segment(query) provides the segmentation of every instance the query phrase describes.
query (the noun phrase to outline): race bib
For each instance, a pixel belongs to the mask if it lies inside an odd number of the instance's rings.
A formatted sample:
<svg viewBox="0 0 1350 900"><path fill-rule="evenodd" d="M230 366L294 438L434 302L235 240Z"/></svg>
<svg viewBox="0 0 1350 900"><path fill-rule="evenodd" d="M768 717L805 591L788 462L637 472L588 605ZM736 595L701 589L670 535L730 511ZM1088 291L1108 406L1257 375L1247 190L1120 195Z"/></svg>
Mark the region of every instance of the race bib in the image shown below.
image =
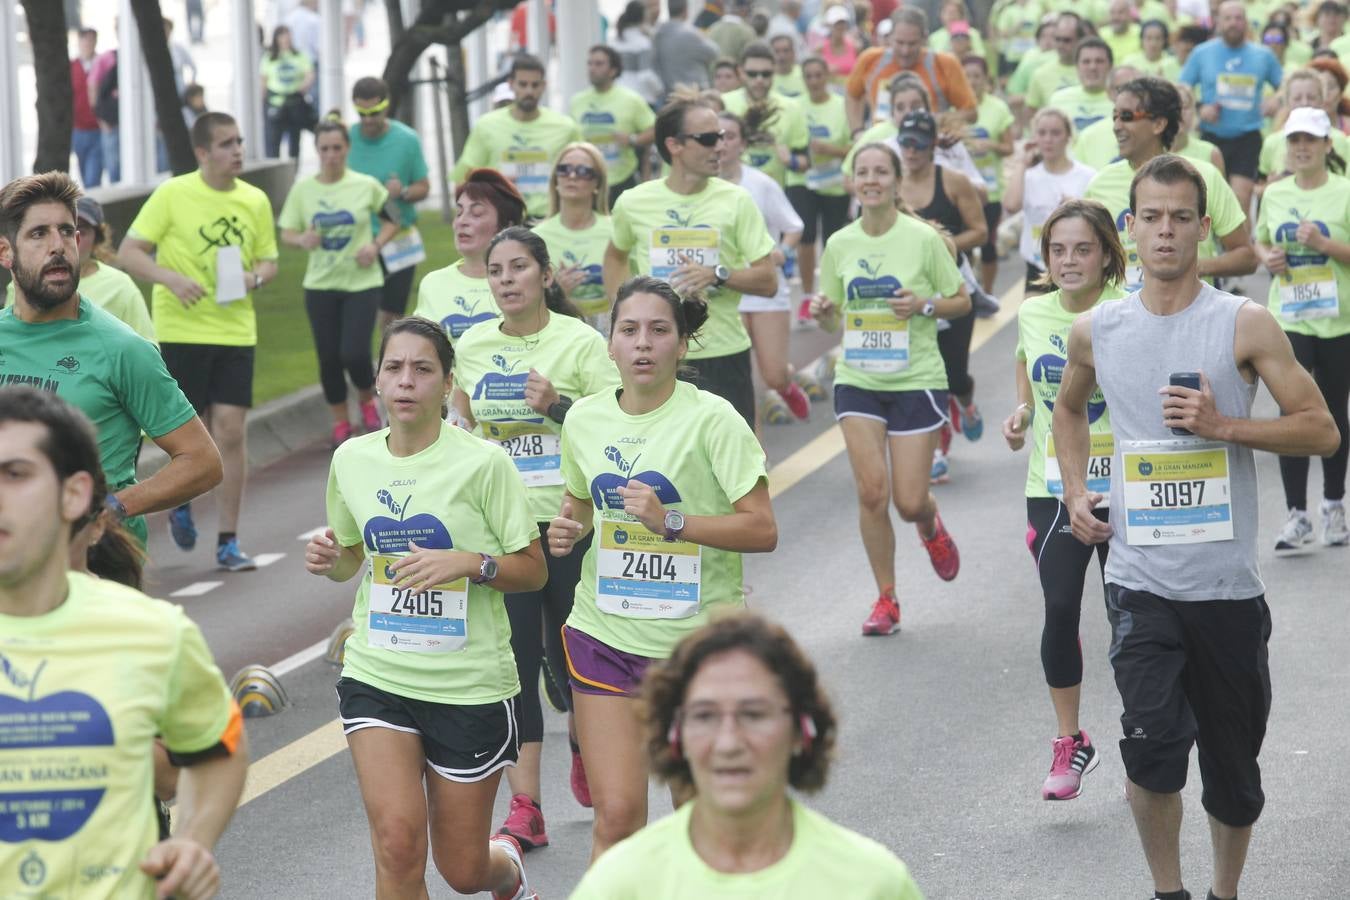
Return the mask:
<svg viewBox="0 0 1350 900"><path fill-rule="evenodd" d="M1102 494L1104 499L1096 505L1100 507L1108 505L1114 464L1114 437L1108 432L1090 434L1090 453L1087 470L1086 485L1088 491ZM1048 492L1062 501L1064 489L1061 471L1055 452L1053 433L1047 432L1044 461L1046 486Z"/></svg>
<svg viewBox="0 0 1350 900"><path fill-rule="evenodd" d="M841 163L836 162L828 164L809 168L805 173L807 189L816 192L840 189L844 188L844 175Z"/></svg>
<svg viewBox="0 0 1350 900"><path fill-rule="evenodd" d="M1338 317L1340 312L1338 291L1334 273L1329 265L1308 265L1290 269L1279 277L1280 306L1279 313L1285 320L1296 321Z"/></svg>
<svg viewBox="0 0 1350 900"><path fill-rule="evenodd" d="M525 422L485 422L482 427L484 435L502 447L510 457L526 487L563 485L560 464L560 435L540 424Z"/></svg>
<svg viewBox="0 0 1350 900"><path fill-rule="evenodd" d="M1233 540L1233 531L1228 452L1226 444L1188 439L1156 441L1121 441L1121 453L1124 478L1123 491L1127 543L1133 546L1175 545Z"/></svg>
<svg viewBox="0 0 1350 900"><path fill-rule="evenodd" d="M536 194L546 192L548 187L549 169L549 158L547 152L540 148L510 148L505 151L501 168L502 173L513 182L522 194Z"/></svg>
<svg viewBox="0 0 1350 900"><path fill-rule="evenodd" d="M1126 263L1124 283L1121 288L1128 294L1142 289L1143 279L1143 268L1139 261L1138 253L1130 244L1126 249Z"/></svg>
<svg viewBox="0 0 1350 900"><path fill-rule="evenodd" d="M909 365L908 351L909 347L908 321L899 319L888 309L851 312L845 311L845 330L843 342L845 364L859 371L878 374L891 374L906 370Z"/></svg>
<svg viewBox="0 0 1350 900"><path fill-rule="evenodd" d="M714 267L719 264L720 235L718 230L713 228L693 228L666 227L654 229L651 233L649 260L652 276L669 282L676 269L685 264L693 264Z"/></svg>
<svg viewBox="0 0 1350 900"><path fill-rule="evenodd" d="M371 583L369 593L368 646L405 652L444 653L462 650L467 642L467 577L420 592L395 586L391 565L402 557L376 554L371 557Z"/></svg>
<svg viewBox="0 0 1350 900"><path fill-rule="evenodd" d="M631 618L679 619L696 615L700 608L701 572L701 546L685 541L668 542L636 521L603 520L601 524L596 561L596 602L601 611Z"/></svg>
<svg viewBox="0 0 1350 900"><path fill-rule="evenodd" d="M381 249L380 254L388 273L394 273L414 266L426 259L425 247L420 233L416 227L412 226L400 232Z"/></svg>
<svg viewBox="0 0 1350 900"><path fill-rule="evenodd" d="M1257 82L1256 76L1244 73L1226 72L1218 75L1217 82L1216 101L1221 108L1239 111L1247 111L1252 109L1255 103Z"/></svg>
<svg viewBox="0 0 1350 900"><path fill-rule="evenodd" d="M1043 232L1043 223L1031 226L1031 235L1032 245L1034 249L1034 265L1038 268L1043 270L1046 268L1043 259L1041 251L1041 239Z"/></svg>

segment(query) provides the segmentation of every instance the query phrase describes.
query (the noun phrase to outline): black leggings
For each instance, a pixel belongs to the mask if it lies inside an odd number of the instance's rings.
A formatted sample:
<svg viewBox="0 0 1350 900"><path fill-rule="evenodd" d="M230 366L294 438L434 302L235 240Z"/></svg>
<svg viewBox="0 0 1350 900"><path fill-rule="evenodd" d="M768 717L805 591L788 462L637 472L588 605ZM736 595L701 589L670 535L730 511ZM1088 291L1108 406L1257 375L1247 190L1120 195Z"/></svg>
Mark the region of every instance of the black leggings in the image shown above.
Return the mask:
<svg viewBox="0 0 1350 900"><path fill-rule="evenodd" d="M505 594L505 603L512 631L511 642L521 688L517 704L517 721L521 743L542 742L544 733L543 714L539 691L540 656L547 656L549 670L569 709L572 705L565 657L562 645L561 630L572 609L575 590L581 575L582 562L593 535L589 534L576 544L569 555L559 558L548 552L547 523L540 523L539 528L548 570L548 582L539 591Z"/></svg>
<svg viewBox="0 0 1350 900"><path fill-rule="evenodd" d="M1332 338L1319 338L1297 333L1287 332L1297 360L1306 369L1310 370L1327 404L1341 436L1339 447L1333 455L1322 459L1323 479L1323 497L1328 500L1343 500L1345 493L1347 470L1347 459L1350 454L1350 414L1346 411L1350 403L1350 334ZM1280 455L1279 460L1287 507L1307 511L1307 483L1310 464L1309 457Z"/></svg>
<svg viewBox="0 0 1350 900"><path fill-rule="evenodd" d="M1045 616L1041 644L1041 659L1047 683L1052 688L1069 688L1081 683L1083 666L1079 630L1084 579L1094 551L1103 573L1109 544L1084 545L1072 533L1067 510L1057 498L1027 497L1027 544L1036 562L1044 596ZM1107 521L1107 510L1097 509L1093 514L1100 520Z"/></svg>
<svg viewBox="0 0 1350 900"><path fill-rule="evenodd" d="M961 402L961 398L967 398L974 392L974 382L968 371L971 341L975 322L975 315L973 310L958 318L948 320L951 327L938 332L938 345L946 369L950 393Z"/></svg>
<svg viewBox="0 0 1350 900"><path fill-rule="evenodd" d="M847 194L836 196L824 195L811 190L804 185L794 185L784 189L789 201L803 222L801 244L809 246L814 245L818 236L823 246L833 234L848 224L848 210L851 199Z"/></svg>
<svg viewBox="0 0 1350 900"><path fill-rule="evenodd" d="M347 389L344 370L358 390L367 391L373 387L374 379L371 355L371 341L381 289L373 288L357 292L305 289L305 302L318 358L321 382L326 402L331 405L346 403Z"/></svg>

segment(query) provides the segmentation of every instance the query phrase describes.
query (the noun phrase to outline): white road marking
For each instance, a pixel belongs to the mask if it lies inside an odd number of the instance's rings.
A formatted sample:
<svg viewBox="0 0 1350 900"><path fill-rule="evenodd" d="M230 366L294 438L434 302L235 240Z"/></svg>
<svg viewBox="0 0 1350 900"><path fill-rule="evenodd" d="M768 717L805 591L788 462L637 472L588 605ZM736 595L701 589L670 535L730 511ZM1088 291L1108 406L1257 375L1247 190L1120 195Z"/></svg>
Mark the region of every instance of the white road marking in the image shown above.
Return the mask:
<svg viewBox="0 0 1350 900"><path fill-rule="evenodd" d="M171 593L169 596L177 598L182 597L194 597L201 596L208 593L225 583L221 581L204 581L202 582L195 582Z"/></svg>
<svg viewBox="0 0 1350 900"><path fill-rule="evenodd" d="M327 650L328 640L323 639L267 668L278 678L301 667L314 660L323 657Z"/></svg>
<svg viewBox="0 0 1350 900"><path fill-rule="evenodd" d="M322 535L326 532L328 526L320 526L297 536L298 540L306 543L315 537Z"/></svg>
<svg viewBox="0 0 1350 900"><path fill-rule="evenodd" d="M254 561L258 568L262 568L270 565L285 557L286 553L264 553L253 556Z"/></svg>

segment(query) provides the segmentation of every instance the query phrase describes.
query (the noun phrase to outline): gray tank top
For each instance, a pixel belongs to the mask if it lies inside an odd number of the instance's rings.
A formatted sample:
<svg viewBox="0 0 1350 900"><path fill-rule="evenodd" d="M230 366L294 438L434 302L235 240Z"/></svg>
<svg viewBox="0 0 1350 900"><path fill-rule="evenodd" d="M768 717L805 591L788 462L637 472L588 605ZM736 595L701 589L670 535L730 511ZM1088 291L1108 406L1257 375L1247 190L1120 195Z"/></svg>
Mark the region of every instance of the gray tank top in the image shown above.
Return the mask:
<svg viewBox="0 0 1350 900"><path fill-rule="evenodd" d="M1098 382L1110 410L1116 446L1110 503L1112 531L1105 581L1178 601L1244 599L1265 593L1257 564L1258 488L1252 449L1173 435L1163 421L1160 388L1167 385L1172 372L1202 371L1209 379L1219 413L1231 417L1249 417L1257 386L1246 382L1236 366L1234 352L1237 312L1248 301L1204 284L1192 305L1171 316L1156 316L1144 307L1137 291L1119 302L1100 305L1092 313L1092 342ZM1214 448L1206 458L1212 460L1226 452L1232 539L1192 543L1155 542L1167 529L1142 528L1155 514L1140 497L1154 485L1137 483L1153 472L1153 464L1142 455L1132 457L1133 470L1142 475L1131 488L1134 497L1128 517L1124 482L1129 476L1123 456L1126 442L1150 442L1148 449L1159 454L1149 459L1176 459L1178 468L1194 457L1179 456L1206 446ZM1211 481L1203 505L1212 517L1223 515L1219 485ZM1178 486L1191 501L1191 483L1166 486L1171 495L1160 501L1174 502ZM1184 525L1170 530L1174 536L1188 530Z"/></svg>

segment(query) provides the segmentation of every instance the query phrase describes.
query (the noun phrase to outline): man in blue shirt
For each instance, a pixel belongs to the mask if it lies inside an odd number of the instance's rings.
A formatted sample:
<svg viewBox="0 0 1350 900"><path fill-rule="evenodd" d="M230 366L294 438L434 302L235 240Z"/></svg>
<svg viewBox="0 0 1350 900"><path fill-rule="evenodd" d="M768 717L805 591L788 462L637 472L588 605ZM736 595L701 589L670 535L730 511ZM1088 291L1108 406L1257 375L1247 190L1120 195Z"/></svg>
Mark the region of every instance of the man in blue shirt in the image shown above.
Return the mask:
<svg viewBox="0 0 1350 900"><path fill-rule="evenodd" d="M1230 183L1244 211L1249 210L1262 142L1261 128L1264 112L1261 100L1264 83L1279 88L1282 78L1281 65L1269 48L1247 41L1248 23L1242 3L1237 0L1227 0L1219 6L1216 23L1219 36L1195 47L1180 74L1180 81L1190 86L1201 85L1200 135L1220 148Z"/></svg>

